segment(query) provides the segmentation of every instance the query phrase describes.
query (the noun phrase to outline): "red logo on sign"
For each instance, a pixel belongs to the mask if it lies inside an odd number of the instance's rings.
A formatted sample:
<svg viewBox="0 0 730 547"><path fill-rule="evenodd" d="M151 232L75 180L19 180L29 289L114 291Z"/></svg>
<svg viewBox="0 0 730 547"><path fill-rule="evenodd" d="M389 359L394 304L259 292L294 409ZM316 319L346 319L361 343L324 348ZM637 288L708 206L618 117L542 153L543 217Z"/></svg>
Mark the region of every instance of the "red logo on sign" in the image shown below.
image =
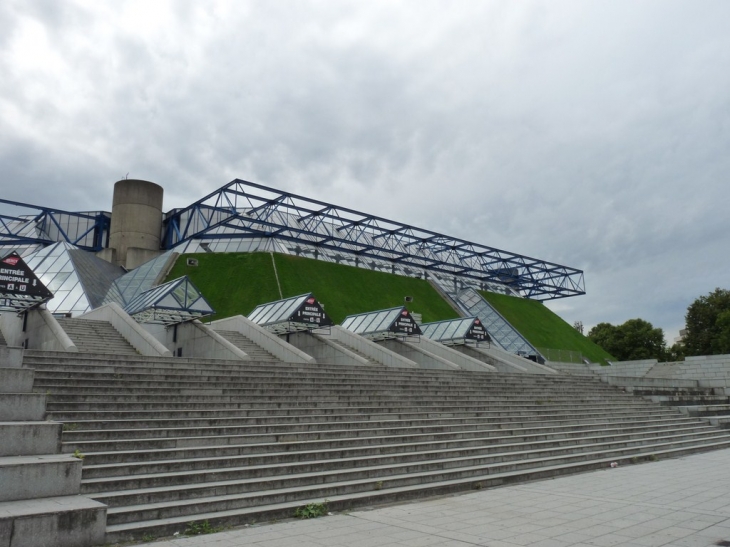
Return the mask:
<svg viewBox="0 0 730 547"><path fill-rule="evenodd" d="M477 319L478 320L475 320L474 324L477 325L481 324L479 323L481 322Z"/></svg>
<svg viewBox="0 0 730 547"><path fill-rule="evenodd" d="M308 305L309 303L310 305L315 303L315 299L313 298L311 298L306 301Z"/></svg>
<svg viewBox="0 0 730 547"><path fill-rule="evenodd" d="M405 310L401 312L402 317L403 316L407 316L408 314L407 310Z"/></svg>
<svg viewBox="0 0 730 547"><path fill-rule="evenodd" d="M12 257L8 257L1 262L8 264L12 266L16 266L20 258L16 256L10 256Z"/></svg>

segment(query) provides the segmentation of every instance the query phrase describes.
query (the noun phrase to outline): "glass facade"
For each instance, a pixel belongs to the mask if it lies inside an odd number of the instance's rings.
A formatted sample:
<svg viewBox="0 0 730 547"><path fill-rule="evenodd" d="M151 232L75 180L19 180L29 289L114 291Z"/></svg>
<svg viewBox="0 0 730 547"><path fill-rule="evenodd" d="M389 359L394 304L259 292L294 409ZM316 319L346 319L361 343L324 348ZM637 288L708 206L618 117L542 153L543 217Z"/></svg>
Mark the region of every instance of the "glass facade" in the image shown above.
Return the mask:
<svg viewBox="0 0 730 547"><path fill-rule="evenodd" d="M427 338L448 345L459 345L471 342L485 341L489 342L489 336L480 319L476 317L461 318L436 322L421 325L422 335Z"/></svg>
<svg viewBox="0 0 730 547"><path fill-rule="evenodd" d="M133 319L139 323L175 324L196 319L213 314L214 310L186 275L184 276L140 293L127 304L124 309Z"/></svg>
<svg viewBox="0 0 730 547"><path fill-rule="evenodd" d="M104 299L103 304L114 302L124 307L134 299L139 294L149 290L161 282L160 276L164 272L169 261L172 259L173 251L167 251L156 258L149 261L115 280Z"/></svg>
<svg viewBox="0 0 730 547"><path fill-rule="evenodd" d="M474 289L464 289L457 295L456 301L460 308L470 315L479 317L490 335L493 341L505 350L523 356L540 355L538 351L508 322Z"/></svg>
<svg viewBox="0 0 730 547"><path fill-rule="evenodd" d="M362 336L372 339L377 339L394 338L400 336L421 335L421 330L404 306L394 308L353 315L346 317L342 324L342 327Z"/></svg>
<svg viewBox="0 0 730 547"><path fill-rule="evenodd" d="M269 303L258 306L249 314L248 319L265 328L277 334L282 334L306 330L312 330L331 326L332 322L314 296L310 293Z"/></svg>
<svg viewBox="0 0 730 547"><path fill-rule="evenodd" d="M55 296L45 304L48 310L55 314L65 314L80 315L92 309L88 298L83 289L80 278L75 269L74 264L68 251L75 249L73 245L64 242L60 242L38 250L27 257L25 261L43 283Z"/></svg>

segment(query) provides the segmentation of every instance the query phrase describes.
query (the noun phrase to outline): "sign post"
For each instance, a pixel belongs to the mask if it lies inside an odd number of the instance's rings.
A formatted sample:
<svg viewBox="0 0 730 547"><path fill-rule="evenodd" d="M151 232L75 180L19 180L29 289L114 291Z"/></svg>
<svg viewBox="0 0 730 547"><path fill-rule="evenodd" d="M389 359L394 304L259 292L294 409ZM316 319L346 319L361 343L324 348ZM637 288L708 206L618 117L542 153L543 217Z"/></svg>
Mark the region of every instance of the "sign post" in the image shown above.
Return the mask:
<svg viewBox="0 0 730 547"><path fill-rule="evenodd" d="M51 299L53 295L39 279L15 251L0 260L0 309L17 311L19 312L31 309Z"/></svg>

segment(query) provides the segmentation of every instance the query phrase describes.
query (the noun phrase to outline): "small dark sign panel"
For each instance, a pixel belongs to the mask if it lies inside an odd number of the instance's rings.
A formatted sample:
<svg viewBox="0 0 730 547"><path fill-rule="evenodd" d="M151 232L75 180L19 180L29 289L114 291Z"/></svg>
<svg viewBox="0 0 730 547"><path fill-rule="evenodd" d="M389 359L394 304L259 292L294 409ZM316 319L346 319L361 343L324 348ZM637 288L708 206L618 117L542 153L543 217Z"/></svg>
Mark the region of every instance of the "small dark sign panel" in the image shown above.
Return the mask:
<svg viewBox="0 0 730 547"><path fill-rule="evenodd" d="M6 297L30 297L43 300L52 298L53 295L40 281L17 253L13 252L0 261L0 292Z"/></svg>
<svg viewBox="0 0 730 547"><path fill-rule="evenodd" d="M420 335L422 333L418 325L407 310L404 308L388 330L398 334L413 335Z"/></svg>
<svg viewBox="0 0 730 547"><path fill-rule="evenodd" d="M333 324L332 320L326 314L321 306L314 297L308 297L303 303L292 315L289 319L290 322L302 323L312 325L318 327L332 326Z"/></svg>
<svg viewBox="0 0 730 547"><path fill-rule="evenodd" d="M474 340L479 341L491 341L490 337L486 329L478 317L474 321L472 325L467 332L465 336L466 339Z"/></svg>

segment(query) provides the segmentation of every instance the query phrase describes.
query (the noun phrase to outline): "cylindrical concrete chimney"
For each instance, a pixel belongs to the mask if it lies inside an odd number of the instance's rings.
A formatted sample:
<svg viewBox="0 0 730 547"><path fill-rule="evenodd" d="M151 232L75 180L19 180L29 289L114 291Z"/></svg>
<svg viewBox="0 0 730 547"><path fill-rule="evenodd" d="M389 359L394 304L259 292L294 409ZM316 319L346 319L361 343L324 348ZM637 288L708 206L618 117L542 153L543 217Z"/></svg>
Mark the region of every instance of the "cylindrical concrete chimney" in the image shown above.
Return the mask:
<svg viewBox="0 0 730 547"><path fill-rule="evenodd" d="M142 180L129 179L116 182L114 188L109 246L116 251L116 263L129 269L134 268L160 254L162 218L163 188L157 184Z"/></svg>

